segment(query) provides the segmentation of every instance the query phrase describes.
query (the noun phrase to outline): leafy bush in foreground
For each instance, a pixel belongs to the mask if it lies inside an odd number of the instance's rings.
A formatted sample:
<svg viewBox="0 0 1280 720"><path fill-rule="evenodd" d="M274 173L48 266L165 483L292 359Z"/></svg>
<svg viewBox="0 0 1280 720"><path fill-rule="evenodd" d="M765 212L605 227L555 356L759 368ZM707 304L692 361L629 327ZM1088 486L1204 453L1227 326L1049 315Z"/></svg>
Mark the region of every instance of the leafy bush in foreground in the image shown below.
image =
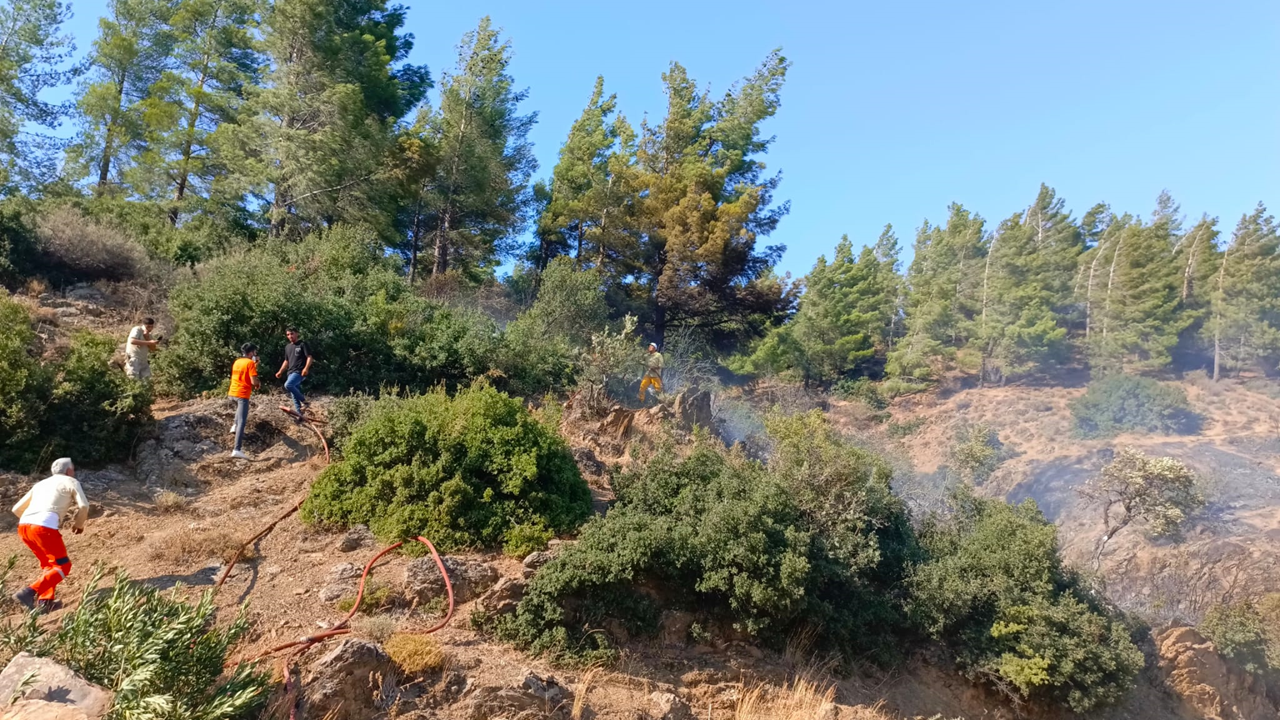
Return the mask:
<svg viewBox="0 0 1280 720"><path fill-rule="evenodd" d="M98 591L102 570L97 571L84 591L78 606L63 618L60 630L40 625L38 614L29 614L21 624L0 628L0 644L15 653L23 651L62 662L82 676L115 692L113 704L107 718L113 720L232 720L252 718L267 698L271 682L267 676L242 663L223 674L228 650L243 636L248 624L242 611L231 625L221 629L214 625L216 612L211 591L205 592L195 606L117 574L113 589Z"/></svg>
<svg viewBox="0 0 1280 720"><path fill-rule="evenodd" d="M405 398L386 396L376 401L343 444L343 460L325 469L313 486L302 511L308 520L348 525L363 523L385 540L401 540L424 534L444 550L505 545L508 553L521 554L554 535L575 531L590 513L590 494L564 441L530 414L519 401L482 384L465 389L451 399L443 390Z"/></svg>
<svg viewBox="0 0 1280 720"><path fill-rule="evenodd" d="M1201 418L1190 407L1185 393L1182 389L1147 378L1113 374L1090 383L1085 394L1071 403L1070 408L1076 423L1076 432L1083 437L1108 437L1127 431L1140 431L1152 433L1193 434L1199 432Z"/></svg>
<svg viewBox="0 0 1280 720"><path fill-rule="evenodd" d="M43 366L29 353L34 338L27 309L5 298L0 298L0 466L26 472L50 457L69 456L84 467L127 457L138 433L150 422L151 393L147 385L132 380L108 364L115 349L115 340L85 332L76 335L66 356L58 362Z"/></svg>
<svg viewBox="0 0 1280 720"><path fill-rule="evenodd" d="M701 622L724 625L778 647L794 632L817 631L827 647L855 654L891 652L891 632L900 625L894 589L911 546L904 508L888 491L888 470L877 458L840 443L819 414L771 422L777 452L769 467L703 441L684 459L667 447L651 463L616 482L618 501L606 516L586 525L578 541L535 575L515 615L497 620L498 637L565 663L605 659L614 652L599 629L616 620L631 634L651 633L663 608L681 608L698 614Z"/></svg>
<svg viewBox="0 0 1280 720"><path fill-rule="evenodd" d="M954 515L946 521L931 519L919 535L929 560L915 569L910 580L910 616L923 631L952 650L960 668L976 679L987 681L1022 699L1063 704L1078 712L1118 701L1132 686L1144 660L1124 624L1105 609L1060 562L1055 527L1046 521L1031 500L1015 507L962 492L957 497Z"/></svg>

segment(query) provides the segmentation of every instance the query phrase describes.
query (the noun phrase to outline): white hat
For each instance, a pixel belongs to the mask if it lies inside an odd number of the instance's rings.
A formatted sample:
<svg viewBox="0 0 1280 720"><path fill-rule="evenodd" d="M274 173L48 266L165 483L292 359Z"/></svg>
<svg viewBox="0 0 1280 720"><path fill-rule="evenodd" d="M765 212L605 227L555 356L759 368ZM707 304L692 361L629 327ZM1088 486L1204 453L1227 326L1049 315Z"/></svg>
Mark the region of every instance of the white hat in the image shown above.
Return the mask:
<svg viewBox="0 0 1280 720"><path fill-rule="evenodd" d="M649 345L649 348L657 349L657 347L656 343L652 343L652 341Z"/></svg>

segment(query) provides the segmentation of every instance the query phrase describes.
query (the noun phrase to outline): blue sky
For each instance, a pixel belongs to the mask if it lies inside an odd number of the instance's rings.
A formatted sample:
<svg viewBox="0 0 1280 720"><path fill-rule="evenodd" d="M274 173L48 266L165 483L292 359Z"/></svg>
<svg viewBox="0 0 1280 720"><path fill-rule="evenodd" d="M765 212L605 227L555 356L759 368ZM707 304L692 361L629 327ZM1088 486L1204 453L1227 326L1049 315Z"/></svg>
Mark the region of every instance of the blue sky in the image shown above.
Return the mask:
<svg viewBox="0 0 1280 720"><path fill-rule="evenodd" d="M778 116L765 126L777 139L765 161L784 175L778 198L791 200L791 213L767 241L789 247L779 269L801 276L847 232L857 245L873 242L885 223L892 223L908 247L921 220L944 221L948 203L958 201L995 223L1033 201L1040 182L1054 186L1077 216L1101 200L1118 210L1148 215L1160 190L1168 189L1190 217L1219 216L1226 231L1261 199L1280 214L1280 1L1234 0L1225 3L1137 0L1034 2L707 2L652 0L641 3L492 0L478 3L410 3L408 28L417 38L412 60L429 64L434 78L453 63L459 37L487 13L514 43L513 76L531 91L526 108L540 113L533 135L542 175L549 175L568 127L581 111L599 73L633 124L664 109L660 74L675 60L718 96L778 46L793 63ZM80 0L71 27L83 52L95 36L98 3Z"/></svg>

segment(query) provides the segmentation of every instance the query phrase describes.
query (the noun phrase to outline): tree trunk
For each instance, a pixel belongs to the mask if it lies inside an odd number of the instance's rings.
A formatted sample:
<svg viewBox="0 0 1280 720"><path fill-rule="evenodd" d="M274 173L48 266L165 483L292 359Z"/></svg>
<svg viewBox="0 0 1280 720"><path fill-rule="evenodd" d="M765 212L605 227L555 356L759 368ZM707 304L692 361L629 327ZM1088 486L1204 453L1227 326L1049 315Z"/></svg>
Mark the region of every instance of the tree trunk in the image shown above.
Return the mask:
<svg viewBox="0 0 1280 720"><path fill-rule="evenodd" d="M1215 382L1219 380L1220 374L1222 317L1222 306L1225 302L1225 273L1231 248L1229 246L1224 252L1218 278L1218 284L1214 314L1214 351L1212 380Z"/></svg>
<svg viewBox="0 0 1280 720"><path fill-rule="evenodd" d="M408 279L410 285L414 284L416 280L418 262L418 258L421 242L421 211L422 203L420 189L419 199L415 207L414 218L411 227L411 234L410 255Z"/></svg>
<svg viewBox="0 0 1280 720"><path fill-rule="evenodd" d="M1107 289L1106 304L1104 309L1104 313L1102 333L1104 340L1107 336L1108 328L1110 317L1111 299L1116 266L1123 244L1123 235L1117 243L1110 269Z"/></svg>
<svg viewBox="0 0 1280 720"><path fill-rule="evenodd" d="M179 210L188 186L190 170L190 166L201 107L200 101L207 79L209 61L206 57L192 102L192 107L188 117L188 125L176 187L174 199L174 207L170 210L169 217L172 226L176 226L180 214Z"/></svg>
<svg viewBox="0 0 1280 720"><path fill-rule="evenodd" d="M436 232L433 260L433 267L432 272L433 276L442 275L448 271L448 255L449 251L447 235L449 231L451 217L447 212L443 217L440 229Z"/></svg>

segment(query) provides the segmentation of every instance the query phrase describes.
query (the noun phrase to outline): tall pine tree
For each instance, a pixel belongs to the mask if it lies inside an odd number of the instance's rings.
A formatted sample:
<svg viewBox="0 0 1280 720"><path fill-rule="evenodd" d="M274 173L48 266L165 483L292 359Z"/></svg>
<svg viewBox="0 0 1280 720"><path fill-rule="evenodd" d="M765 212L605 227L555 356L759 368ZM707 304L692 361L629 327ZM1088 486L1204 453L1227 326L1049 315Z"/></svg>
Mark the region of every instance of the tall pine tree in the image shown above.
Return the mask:
<svg viewBox="0 0 1280 720"><path fill-rule="evenodd" d="M536 121L536 114L520 115L519 108L528 91L516 90L508 70L512 48L486 16L475 30L466 34L459 47L456 69L442 77L439 107L425 111L422 118L438 159L433 172L419 185L415 202L421 206L412 234L431 247L433 276L441 276L453 269L476 281L488 276L514 249L515 239L526 222L525 211L531 199L529 179L537 166L527 134Z"/></svg>
<svg viewBox="0 0 1280 720"><path fill-rule="evenodd" d="M265 87L252 92L250 104L222 147L242 189L257 196L265 206L272 235L306 231L311 226L347 219L386 223L385 187L388 156L396 146L395 123L420 103L431 83L425 67L404 63L413 45L412 35L402 32L406 9L380 0L277 0L266 17L263 47L270 62Z"/></svg>
<svg viewBox="0 0 1280 720"><path fill-rule="evenodd" d="M48 91L70 82L76 74L76 68L63 67L75 49L70 35L63 32L62 27L70 15L70 6L58 0L0 0L0 197L13 191L15 183L29 185L50 179L53 162L50 139L23 131L26 124L52 129L58 125L67 110L63 105L49 102L42 96Z"/></svg>
<svg viewBox="0 0 1280 720"><path fill-rule="evenodd" d="M1252 214L1243 217L1234 231L1231 242L1224 251L1213 279L1207 321L1202 332L1210 344L1212 355L1212 376L1215 381L1226 371L1255 367L1268 371L1276 370L1280 361L1280 235L1274 219L1260 203Z"/></svg>
<svg viewBox="0 0 1280 720"><path fill-rule="evenodd" d="M81 90L78 103L81 129L75 143L69 148L68 158L77 175L89 177L98 196L113 191L128 193L126 174L136 157L145 151L146 126L145 109L152 87L170 66L174 39L168 24L174 10L174 0L110 0L107 15L99 19L99 33L89 58L90 71Z"/></svg>
<svg viewBox="0 0 1280 720"><path fill-rule="evenodd" d="M992 237L984 263L980 307L974 340L981 355L980 381L1001 382L1065 362L1068 358L1067 337L1072 300L1072 285L1083 244L1080 233L1052 189L1042 185L1034 203L1024 211L1004 221Z"/></svg>
<svg viewBox="0 0 1280 720"><path fill-rule="evenodd" d="M130 184L139 196L168 203L170 222L176 225L192 194L199 199L210 197L215 180L229 171L216 152L214 136L223 124L237 122L246 98L246 91L257 84L262 59L255 50L254 34L264 8L263 0L179 0L167 23L172 43L171 65L151 87L141 107L143 116L143 151L136 156Z"/></svg>
<svg viewBox="0 0 1280 720"><path fill-rule="evenodd" d="M931 379L947 367L972 334L981 330L981 294L988 243L983 219L958 204L951 204L947 226L937 227L925 222L917 233L913 260L906 279L906 319L904 336L889 357L887 369L891 375L918 380Z"/></svg>
<svg viewBox="0 0 1280 720"><path fill-rule="evenodd" d="M700 91L682 66L675 63L663 77L668 99L667 115L659 125L643 124L637 156L643 197L639 209L639 270L626 290L654 337L661 340L669 327L690 328L718 345L758 334L789 311L793 299L788 289L769 272L783 250L779 247L757 248L757 241L772 232L790 205L772 206L772 197L781 176L766 176L761 156L773 141L761 134L760 125L777 112L789 62L775 50L751 77L716 102Z"/></svg>

